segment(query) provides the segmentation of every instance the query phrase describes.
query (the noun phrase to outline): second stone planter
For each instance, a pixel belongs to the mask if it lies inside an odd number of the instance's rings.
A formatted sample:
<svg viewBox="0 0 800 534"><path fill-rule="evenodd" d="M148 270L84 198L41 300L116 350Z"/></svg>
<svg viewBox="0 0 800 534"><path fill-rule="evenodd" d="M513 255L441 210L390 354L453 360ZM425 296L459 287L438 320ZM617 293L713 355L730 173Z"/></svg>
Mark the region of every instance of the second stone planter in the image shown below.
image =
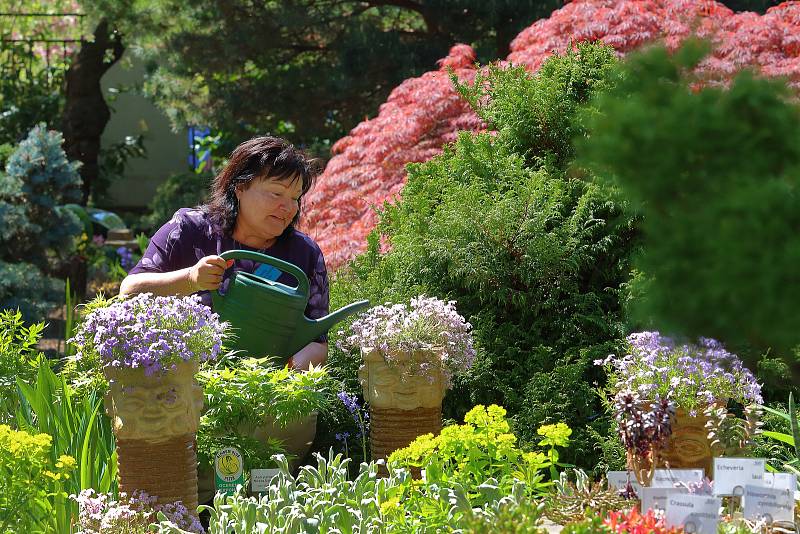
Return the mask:
<svg viewBox="0 0 800 534"><path fill-rule="evenodd" d="M441 406L446 389L446 382L440 368L424 373L409 373L404 377L400 370L404 365L430 358L430 352L423 354L419 351L407 353L400 352L392 353L393 364L389 365L381 352L376 349L364 349L362 352L363 362L359 370L359 377L365 401L370 405L370 436L372 460L385 459L395 450L408 446L416 437L428 433L439 434L442 426Z"/></svg>

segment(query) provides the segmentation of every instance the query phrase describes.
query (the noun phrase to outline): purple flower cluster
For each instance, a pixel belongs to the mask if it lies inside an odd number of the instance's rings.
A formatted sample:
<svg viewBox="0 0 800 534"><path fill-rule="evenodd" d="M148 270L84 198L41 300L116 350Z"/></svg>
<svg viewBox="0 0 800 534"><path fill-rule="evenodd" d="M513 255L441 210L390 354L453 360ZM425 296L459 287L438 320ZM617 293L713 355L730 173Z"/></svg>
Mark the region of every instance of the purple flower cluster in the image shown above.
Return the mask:
<svg viewBox="0 0 800 534"><path fill-rule="evenodd" d="M123 269L128 272L132 269L135 264L132 251L128 247L121 246L116 249L116 252L120 259L120 264Z"/></svg>
<svg viewBox="0 0 800 534"><path fill-rule="evenodd" d="M435 297L430 298L423 295L412 299L410 305L400 304L387 304L371 308L351 325L351 334L338 345L343 351L355 347L363 349L378 349L383 353L389 364L393 363L392 351L429 358L415 361L414 373L425 376L436 370L441 369L449 386L452 375L465 371L472 366L476 353L470 331L472 327L456 310L454 301L445 302Z"/></svg>
<svg viewBox="0 0 800 534"><path fill-rule="evenodd" d="M626 449L642 457L646 457L652 450L658 450L666 444L671 434L671 417L675 415L676 408L673 402L665 398L658 398L654 401L645 401L636 393L632 391L620 391L614 398L613 402L620 438Z"/></svg>
<svg viewBox="0 0 800 534"><path fill-rule="evenodd" d="M112 500L108 494L96 494L92 488L83 491L78 495L69 496L79 504L79 514L78 523L79 531L84 534L107 534L146 531L149 524L156 522L156 514L161 511L170 521L183 530L198 533L205 532L198 520L180 501L164 505L156 504L157 499L142 491L135 492L129 497L122 492L118 501Z"/></svg>
<svg viewBox="0 0 800 534"><path fill-rule="evenodd" d="M78 348L77 358L97 356L105 367L143 368L147 376L174 368L180 361L196 361L201 362L215 359L219 355L227 326L218 316L202 303L198 294L181 298L156 296L146 293L135 296L92 311L81 325L72 341Z"/></svg>
<svg viewBox="0 0 800 534"><path fill-rule="evenodd" d="M369 411L365 402L363 406L356 396L350 394L345 391L342 391L336 395L341 401L352 417L359 430L353 438L360 440L365 461L366 459L366 438L369 432ZM336 440L342 443L347 451L347 441L350 436L349 432L342 432L335 435Z"/></svg>
<svg viewBox="0 0 800 534"><path fill-rule="evenodd" d="M733 399L743 404L762 403L761 388L751 371L744 367L740 359L726 350L719 341L701 337L698 344L679 344L672 339L655 332L632 333L627 339L630 349L629 353L622 357L612 356L594 363L606 367L612 392L631 391L645 399L664 398L674 401L678 407L684 408L693 416L708 405Z"/></svg>

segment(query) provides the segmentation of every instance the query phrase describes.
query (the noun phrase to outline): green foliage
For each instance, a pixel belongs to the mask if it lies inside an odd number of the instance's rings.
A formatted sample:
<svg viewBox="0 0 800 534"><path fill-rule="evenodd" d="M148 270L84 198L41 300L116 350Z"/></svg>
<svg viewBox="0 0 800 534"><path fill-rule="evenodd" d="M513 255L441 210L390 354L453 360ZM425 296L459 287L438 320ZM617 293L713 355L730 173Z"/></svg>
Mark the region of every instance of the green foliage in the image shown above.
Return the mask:
<svg viewBox="0 0 800 534"><path fill-rule="evenodd" d="M44 357L39 357L36 382L29 385L18 379L17 383L20 394L20 407L17 411L17 425L22 429L34 433L45 433L52 437L50 459L54 464L64 454L75 459L68 478L61 485L67 494L78 494L81 490L92 488L101 493L116 492L117 457L114 438L109 420L104 413L102 398L92 392L85 396L77 396L65 378L55 374ZM77 502L68 501L58 517L59 525L70 525L70 517L78 517Z"/></svg>
<svg viewBox="0 0 800 534"><path fill-rule="evenodd" d="M789 427L789 432L779 432L771 430L765 430L762 432L763 436L784 444L790 447L790 452L783 461L782 469L791 472L800 477L800 430L798 430L798 420L793 395L790 394L788 412L768 407L762 408L769 413L779 417L787 422Z"/></svg>
<svg viewBox="0 0 800 534"><path fill-rule="evenodd" d="M233 133L240 141L259 132L268 132L318 146L327 152L329 145L374 111L403 80L433 69L438 59L445 57L453 43L473 43L484 62L508 55L510 42L524 28L562 4L562 0L466 0L366 3L355 1L300 0L295 2L267 2L199 0L190 5L178 0L145 0L134 2L99 0L87 3L85 9L96 18L104 17L116 25L130 49L142 53L150 62L145 88L176 125L205 124Z"/></svg>
<svg viewBox="0 0 800 534"><path fill-rule="evenodd" d="M485 490L486 481L491 478L497 492L504 495L508 494L517 481L522 481L530 491L543 492L548 485L543 479L542 470L553 466L553 459L558 460L555 446L566 446L569 442L567 434L571 430L562 423L538 429L548 435L541 443L551 447L547 452L525 452L517 447L517 438L510 430L504 409L496 405L486 407L478 405L465 415L465 424L446 426L439 435L426 434L415 439L410 445L391 454L388 460L389 468L421 469L425 474L425 485L448 486L457 484L465 489L474 506L481 506L492 499L493 494Z"/></svg>
<svg viewBox="0 0 800 534"><path fill-rule="evenodd" d="M562 168L574 157L573 139L585 135L585 127L574 118L579 107L592 95L611 86L611 74L616 63L614 50L610 47L596 46L584 42L577 45L577 51L567 51L566 60L551 60L544 63L538 73L532 74L524 67L503 68L495 65L489 67L488 74L478 73L473 85L461 85L453 74L452 79L460 94L465 97L483 120L497 132L497 141L511 152L523 155L529 165L536 167L546 163Z"/></svg>
<svg viewBox="0 0 800 534"><path fill-rule="evenodd" d="M170 176L165 182L159 185L148 209L150 213L142 219L142 224L154 231L170 219L179 208L196 206L202 203L208 194L212 177L205 173L196 173L188 172Z"/></svg>
<svg viewBox="0 0 800 534"><path fill-rule="evenodd" d="M51 436L43 433L31 434L24 431L15 431L8 426L0 424L0 533L31 532L69 532L69 516L64 513L68 502L64 486L69 480L75 461L72 457L60 455L54 460L52 456Z"/></svg>
<svg viewBox="0 0 800 534"><path fill-rule="evenodd" d="M252 434L256 427L274 424L283 427L318 412L325 412L330 406L336 386L324 368L314 368L306 372L298 372L287 368L262 367L266 360L247 359L236 366L202 370L198 375L198 380L204 389L206 410L201 419L198 434L198 459L201 465L212 466L214 455L219 448L233 445L241 450L247 466L260 468L272 464L271 456L284 450L278 440L259 441Z"/></svg>
<svg viewBox="0 0 800 534"><path fill-rule="evenodd" d="M27 43L2 41L0 45L0 59L5 67L0 82L0 145L15 145L24 138L31 129L44 120L54 127L60 117L65 97L58 91L63 78L63 71L58 68L47 69L42 60ZM0 149L0 171L5 165L8 153ZM19 10L19 5L3 9L4 12ZM14 24L24 22L25 17L15 17ZM13 67L19 67L26 64L30 67L12 72ZM3 16L3 23L7 22L11 18ZM4 34L8 36L8 28L4 28ZM48 9L54 9L52 5L48 5Z"/></svg>
<svg viewBox="0 0 800 534"><path fill-rule="evenodd" d="M291 474L287 459L281 455L276 456L281 472L268 489L268 493L259 500L238 495L228 496L218 493L215 498L213 507L200 507L210 512L208 534L249 534L254 532L287 533L316 532L331 532L335 529L340 532L388 532L383 526L381 515L381 503L387 500L393 489L401 481L394 478L378 478L376 464L363 464L357 477L352 481L348 479L348 459L331 453L327 458L317 454L317 466L303 466L296 477ZM176 534L184 532L159 515L161 522L157 530L163 534Z"/></svg>
<svg viewBox="0 0 800 534"><path fill-rule="evenodd" d="M620 69L618 86L598 96L587 116L591 129L582 146L582 161L620 187L642 218L645 241L635 264L644 274L645 296L633 302L632 311L636 320L651 322L661 331L681 334L691 338L706 336L722 340L728 347L751 346L757 355L769 350L792 365L795 382L800 378L800 363L789 354L800 341L800 324L795 310L800 294L796 265L800 262L800 238L795 230L800 224L797 196L800 173L800 111L784 82L757 78L749 72L740 73L727 88L711 87L697 88L690 72L705 54L705 48L691 43L672 55L660 47L630 57ZM757 359L751 356L749 363L754 367Z"/></svg>
<svg viewBox="0 0 800 534"><path fill-rule="evenodd" d="M285 457L278 455L274 458L280 467L280 474L272 480L267 492L261 499L244 497L240 494L229 496L217 493L213 507L200 507L210 512L209 534L249 534L253 532L268 532L272 533L341 532L370 534L446 532L486 532L491 524L506 529L498 532L542 532L536 528L541 515L541 509L528 498L524 483L517 483L506 493L499 491L490 478L479 490L489 497L484 507L477 506L460 484L454 483L450 486L420 485L403 469L396 470L387 477L379 477L377 463L362 463L353 479L348 476L350 460L331 452L325 457L316 453L316 465L303 466L296 476L292 475ZM185 532L159 514L160 524L151 526L151 530L166 534L181 534ZM525 530L511 529L514 520L526 521Z"/></svg>
<svg viewBox="0 0 800 534"><path fill-rule="evenodd" d="M564 529L561 530L562 534L601 534L612 533L611 529L603 524L603 518L598 515L593 515L593 516L582 521L567 524Z"/></svg>
<svg viewBox="0 0 800 534"><path fill-rule="evenodd" d="M48 310L63 303L63 285L47 276L61 264L72 250L72 244L83 228L77 216L63 205L80 199L80 177L77 171L78 163L69 163L61 146L63 139L60 133L47 130L43 123L32 130L7 161L5 174L0 174L0 239L3 243L0 260L0 309L19 308L27 321L41 320Z"/></svg>
<svg viewBox="0 0 800 534"><path fill-rule="evenodd" d="M540 525L542 514L542 504L528 499L520 501L510 499L498 504L491 514L479 514L467 515L460 525L464 531L473 534L545 534L549 531Z"/></svg>
<svg viewBox="0 0 800 534"><path fill-rule="evenodd" d="M37 371L38 352L36 347L44 327L44 323L36 323L26 328L19 311L4 310L0 312L0 424L11 424L18 406L17 380L27 383L31 383L35 379Z"/></svg>
<svg viewBox="0 0 800 534"><path fill-rule="evenodd" d="M523 440L532 442L537 426L562 420L573 423L575 444L569 461L580 458L582 465L593 465L594 452L587 447L586 426L601 410L591 381L601 379L591 361L616 351L623 335L622 306L636 231L634 219L605 187L578 178L568 165L573 150L567 138L547 128L566 128L572 133L583 131L575 111L596 89L610 85L609 71L617 59L602 45L582 45L575 51L551 58L535 76L517 68L506 71L491 69L473 101L499 134L463 134L438 157L425 163L411 165L401 201L384 209L379 230L391 248L386 254L379 254L379 236L372 236L369 250L352 264L349 273L337 275L332 284L332 298L368 298L375 302L396 301L421 293L457 302L457 309L473 326L478 355L471 371L457 382L445 401L445 415L458 420L474 404L502 403L510 412ZM332 353L331 361L352 370L355 356ZM461 88L469 96L474 90Z"/></svg>

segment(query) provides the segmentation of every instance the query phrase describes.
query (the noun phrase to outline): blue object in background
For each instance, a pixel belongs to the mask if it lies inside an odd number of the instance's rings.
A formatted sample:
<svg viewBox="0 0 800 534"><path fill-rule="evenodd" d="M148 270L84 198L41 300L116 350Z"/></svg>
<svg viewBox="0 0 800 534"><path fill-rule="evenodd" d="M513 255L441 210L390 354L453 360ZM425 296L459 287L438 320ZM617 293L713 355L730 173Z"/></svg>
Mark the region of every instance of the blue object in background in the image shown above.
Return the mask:
<svg viewBox="0 0 800 534"><path fill-rule="evenodd" d="M188 129L188 139L190 152L188 158L191 169L195 171L199 171L210 170L211 162L211 153L210 149L200 150L201 141L210 135L210 128L204 127L190 126Z"/></svg>

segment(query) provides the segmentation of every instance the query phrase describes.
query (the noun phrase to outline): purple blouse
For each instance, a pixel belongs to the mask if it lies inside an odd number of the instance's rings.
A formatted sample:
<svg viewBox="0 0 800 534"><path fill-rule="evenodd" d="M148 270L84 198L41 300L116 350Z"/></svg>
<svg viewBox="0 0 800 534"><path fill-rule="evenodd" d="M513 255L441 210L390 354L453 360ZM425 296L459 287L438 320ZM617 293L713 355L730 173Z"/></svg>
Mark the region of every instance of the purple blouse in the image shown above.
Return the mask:
<svg viewBox="0 0 800 534"><path fill-rule="evenodd" d="M294 264L307 274L310 288L309 299L305 312L307 318L316 319L329 315L329 289L327 271L321 250L309 236L297 230L292 230L279 237L273 245L265 249L257 249L240 243L224 233L219 226L211 222L207 214L200 209L181 208L153 236L140 261L131 270L129 274L148 272L169 272L193 266L203 257L237 249L260 252ZM224 293L234 270L252 273L263 264L251 260L236 259L232 269L226 270L220 290ZM298 283L292 275L281 272L276 281L295 287ZM207 306L212 307L211 298L209 291L200 291L199 295ZM323 334L316 341L327 342L327 335Z"/></svg>

